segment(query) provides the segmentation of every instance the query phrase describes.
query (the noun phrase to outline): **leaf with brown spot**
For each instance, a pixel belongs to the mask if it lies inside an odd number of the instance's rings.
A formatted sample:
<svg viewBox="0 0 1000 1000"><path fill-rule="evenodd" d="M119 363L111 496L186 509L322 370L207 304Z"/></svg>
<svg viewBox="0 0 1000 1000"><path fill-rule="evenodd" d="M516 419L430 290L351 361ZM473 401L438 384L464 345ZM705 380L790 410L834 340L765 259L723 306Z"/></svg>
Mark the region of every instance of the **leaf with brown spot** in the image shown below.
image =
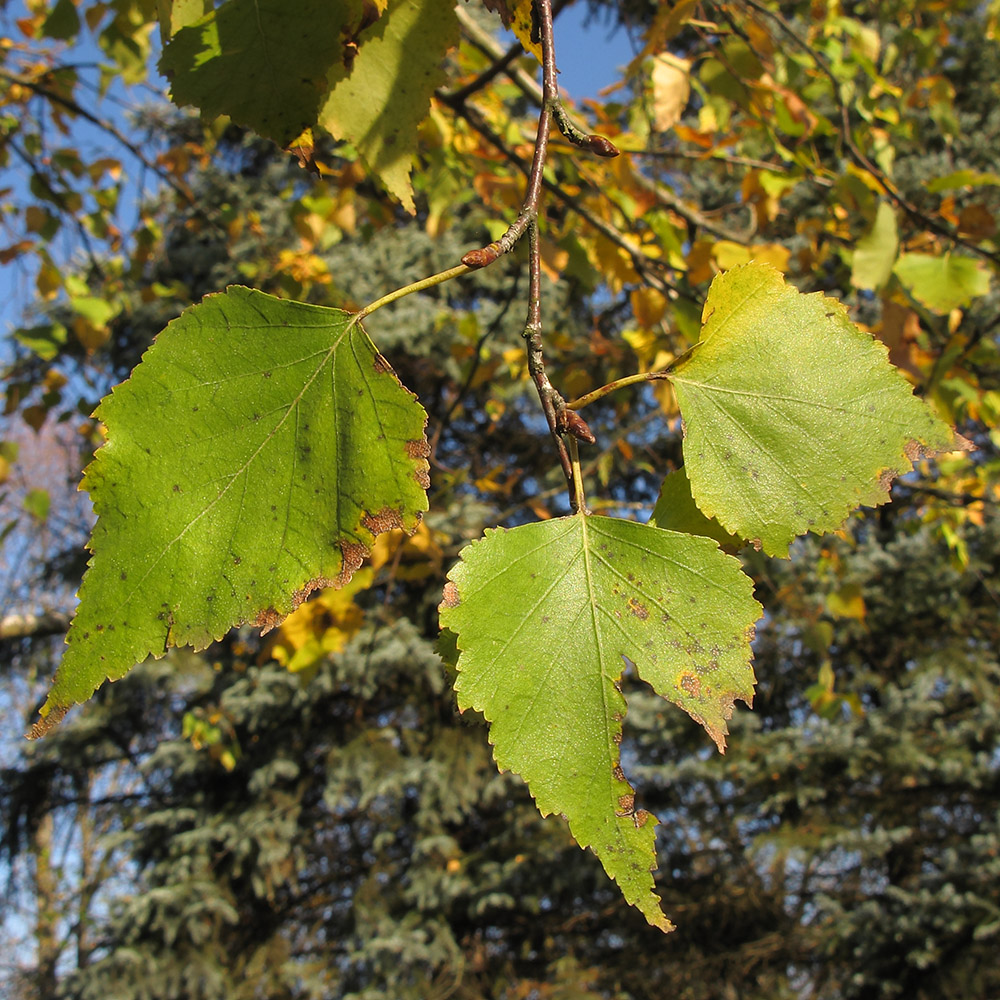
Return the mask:
<svg viewBox="0 0 1000 1000"><path fill-rule="evenodd" d="M886 347L852 323L843 304L817 293L805 295L786 282L780 272L765 264L752 263L731 269L714 280L705 303L701 340L674 368L670 376L685 423L684 469L699 510L736 536L758 540L769 555L785 555L794 536L807 532L821 533L838 528L855 507L885 503L892 476L908 472L918 448L925 454L959 448L961 442L888 362Z"/></svg>
<svg viewBox="0 0 1000 1000"><path fill-rule="evenodd" d="M737 560L721 552L713 541L623 520L581 514L488 533L465 549L451 574L439 612L443 629L458 636L458 707L481 710L491 725L490 738L498 765L524 776L542 814L564 813L579 845L592 848L629 903L637 906L652 925L670 930L653 889L654 825L644 810L634 810L634 792L621 768L620 744L626 705L618 684L627 660L658 693L691 714L722 750L735 699L751 702L755 679L750 665L753 624L761 612Z"/></svg>
<svg viewBox="0 0 1000 1000"><path fill-rule="evenodd" d="M168 646L189 644L200 650L238 624L251 623L266 631L275 627L316 589L346 584L367 555L376 535L395 528L413 532L427 504L426 414L412 393L403 387L353 314L276 298L236 286L188 310L162 332L129 379L102 402L96 414L108 427L108 439L85 473L84 486L91 494L98 517L90 544L93 554L57 677L42 714L48 717L88 697L103 680L119 678L147 655L162 656Z"/></svg>

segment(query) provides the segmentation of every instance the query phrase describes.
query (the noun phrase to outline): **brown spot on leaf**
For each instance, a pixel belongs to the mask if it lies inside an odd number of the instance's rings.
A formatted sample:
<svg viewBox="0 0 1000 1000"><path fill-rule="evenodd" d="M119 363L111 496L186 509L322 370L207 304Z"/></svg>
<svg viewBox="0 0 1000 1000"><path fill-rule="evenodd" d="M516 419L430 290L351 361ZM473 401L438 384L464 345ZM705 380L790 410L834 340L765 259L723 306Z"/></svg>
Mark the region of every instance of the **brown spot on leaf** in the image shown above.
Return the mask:
<svg viewBox="0 0 1000 1000"><path fill-rule="evenodd" d="M443 591L443 598L439 606L439 610L454 608L460 604L460 597L458 589L454 582L449 580L445 584Z"/></svg>
<svg viewBox="0 0 1000 1000"><path fill-rule="evenodd" d="M402 527L403 523L400 511L390 507L385 507L375 514L366 512L362 518L362 524L373 536Z"/></svg>
<svg viewBox="0 0 1000 1000"><path fill-rule="evenodd" d="M898 474L894 470L886 468L881 471L878 477L878 482L879 488L883 493L888 494L891 488L892 483Z"/></svg>
<svg viewBox="0 0 1000 1000"><path fill-rule="evenodd" d="M615 812L618 817L630 816L634 814L634 803L635 797L633 793L628 793L620 796L618 800L618 810Z"/></svg>
<svg viewBox="0 0 1000 1000"><path fill-rule="evenodd" d="M626 779L623 771L620 764L616 764L613 769L613 776L615 780L624 782Z"/></svg>
<svg viewBox="0 0 1000 1000"><path fill-rule="evenodd" d="M650 820L650 813L644 809L638 809L633 815L633 823L637 829L641 828ZM669 929L673 929L671 924Z"/></svg>
<svg viewBox="0 0 1000 1000"><path fill-rule="evenodd" d="M250 624L254 627L259 628L262 636L266 634L281 624L286 616L280 613L272 606L259 612Z"/></svg>
<svg viewBox="0 0 1000 1000"><path fill-rule="evenodd" d="M407 456L412 459L425 459L429 458L430 452L430 446L425 436L424 437L419 440L412 440L406 441L404 446Z"/></svg>
<svg viewBox="0 0 1000 1000"><path fill-rule="evenodd" d="M628 598L628 606L633 615L641 620L647 620L649 617L649 612L646 606L633 597Z"/></svg>
<svg viewBox="0 0 1000 1000"><path fill-rule="evenodd" d="M696 673L685 672L681 674L679 685L686 694L692 697L696 698L700 697L701 691L701 681Z"/></svg>
<svg viewBox="0 0 1000 1000"><path fill-rule="evenodd" d="M299 607L310 595L315 590L338 585L336 582L326 577L317 577L310 580L292 594L291 598L293 611ZM258 614L251 624L261 630L261 635L264 635L282 623L287 616L278 612L274 607L270 606Z"/></svg>
<svg viewBox="0 0 1000 1000"><path fill-rule="evenodd" d="M44 736L57 726L65 717L69 710L69 706L56 706L50 711L48 715L35 722L31 728L25 735L28 740L35 740Z"/></svg>
<svg viewBox="0 0 1000 1000"><path fill-rule="evenodd" d="M379 353L376 353L373 363L374 369L377 374L393 374L393 369L385 357Z"/></svg>
<svg viewBox="0 0 1000 1000"><path fill-rule="evenodd" d="M293 593L292 600L294 609L304 602L314 590L337 586L334 580L324 577L318 577L310 580L301 588Z"/></svg>
<svg viewBox="0 0 1000 1000"><path fill-rule="evenodd" d="M762 543L760 538L755 538L750 541L755 551L761 551L762 547Z"/></svg>
<svg viewBox="0 0 1000 1000"><path fill-rule="evenodd" d="M342 564L341 569L333 586L340 589L349 582L354 573L362 564L368 553L368 549L361 543L341 541Z"/></svg>
<svg viewBox="0 0 1000 1000"><path fill-rule="evenodd" d="M423 490L430 489L429 464L428 460L430 453L430 446L425 436L419 440L410 440L405 442L404 448L408 457L418 463L413 475L418 484Z"/></svg>

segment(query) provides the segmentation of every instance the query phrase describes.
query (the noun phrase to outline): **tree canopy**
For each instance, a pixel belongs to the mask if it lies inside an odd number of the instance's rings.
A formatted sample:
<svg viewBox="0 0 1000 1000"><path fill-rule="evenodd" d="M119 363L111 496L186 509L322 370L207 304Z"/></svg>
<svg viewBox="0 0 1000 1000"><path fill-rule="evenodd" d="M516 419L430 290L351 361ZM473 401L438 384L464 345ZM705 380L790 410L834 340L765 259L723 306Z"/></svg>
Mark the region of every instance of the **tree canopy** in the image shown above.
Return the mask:
<svg viewBox="0 0 1000 1000"><path fill-rule="evenodd" d="M3 157L19 179L5 192L6 261L22 267L38 297L9 341L4 544L32 554L10 586L8 716L29 719L49 675L56 673L36 735L99 689L43 740L6 756L3 779L8 895L35 939L35 960L18 970L25 989L43 996L801 996L858 997L990 995L997 849L997 300L995 296L998 120L995 4L594 3L592 15L625 23L638 52L613 93L577 104L555 88L561 5L488 3L519 39L505 49L490 11L428 0L314 5L94 3L33 3L5 28ZM97 513L80 600L62 657L43 633L65 628L88 526L25 458L43 442L75 456ZM182 112L148 104L127 125L99 101L146 81L155 57ZM103 56L93 72L73 54L96 43ZM104 135L100 156L88 156L83 126Z"/></svg>

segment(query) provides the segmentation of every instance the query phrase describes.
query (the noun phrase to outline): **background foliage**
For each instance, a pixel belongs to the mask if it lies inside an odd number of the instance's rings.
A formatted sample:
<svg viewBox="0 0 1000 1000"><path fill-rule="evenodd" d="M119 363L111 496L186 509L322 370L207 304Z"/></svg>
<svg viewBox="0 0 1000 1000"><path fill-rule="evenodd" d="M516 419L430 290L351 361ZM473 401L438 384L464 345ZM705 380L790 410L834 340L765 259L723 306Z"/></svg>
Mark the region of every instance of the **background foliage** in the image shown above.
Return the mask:
<svg viewBox="0 0 1000 1000"><path fill-rule="evenodd" d="M33 280L37 297L7 350L3 520L8 565L2 794L9 980L20 996L779 997L989 997L1000 989L993 959L1000 927L998 741L997 298L993 290L1000 134L995 6L972 3L621 3L599 9L630 24L640 54L619 90L578 111L633 156L599 162L557 147L544 236L546 315L560 317L546 344L552 377L568 397L639 367L661 367L690 346L711 275L753 257L774 262L800 289L836 295L889 347L893 360L979 450L927 464L894 485L891 505L859 514L838 534L796 542L789 562L741 552L769 614L757 636L755 711L735 714L725 758L692 723L631 678L623 759L644 806L659 817L657 890L679 930L666 938L646 927L556 819L541 820L521 783L496 771L474 713L459 717L435 643L441 583L459 548L489 523L513 525L566 511L565 494L525 378L521 333L525 267L519 257L384 309L368 322L380 348L431 413L431 512L414 538L388 536L349 591L324 592L266 640L244 631L197 655L180 652L134 671L39 745L13 739L33 712L59 644L42 633L59 626L80 577L85 519L38 457L54 452L78 470L102 435L88 415L101 394L131 369L156 333L189 302L234 282L347 309L452 263L520 205L536 95L528 59L463 94L504 51L478 34L495 23L474 16L420 134L412 219L359 165L355 149L318 139L318 179L230 123L203 124L153 103L127 124L96 97L144 81L157 36L152 5L57 3L5 9L3 156L12 178L3 196L4 260ZM599 445L584 454L591 504L611 513L651 509L661 477L679 464L681 429L669 390L632 390L587 409ZM99 70L77 64L75 38L100 49Z"/></svg>

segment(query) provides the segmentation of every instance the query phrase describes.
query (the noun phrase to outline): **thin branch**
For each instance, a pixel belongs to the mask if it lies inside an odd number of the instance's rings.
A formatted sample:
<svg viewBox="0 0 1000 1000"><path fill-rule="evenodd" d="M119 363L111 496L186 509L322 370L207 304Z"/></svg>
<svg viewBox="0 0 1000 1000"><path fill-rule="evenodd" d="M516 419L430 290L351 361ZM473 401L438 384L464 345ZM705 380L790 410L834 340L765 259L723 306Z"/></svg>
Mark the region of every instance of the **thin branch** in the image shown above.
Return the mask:
<svg viewBox="0 0 1000 1000"><path fill-rule="evenodd" d="M20 614L9 614L0 618L0 640L5 640L54 635L66 632L70 623L70 616L60 612L47 612L37 615L32 613Z"/></svg>
<svg viewBox="0 0 1000 1000"><path fill-rule="evenodd" d="M573 496L573 471L560 428L559 413L565 409L565 400L552 385L545 370L541 329L541 275L540 252L537 231L537 220L532 220L528 228L529 244L529 305L528 316L523 335L526 343L527 365L529 375L534 383L551 433L555 441L567 483Z"/></svg>
<svg viewBox="0 0 1000 1000"><path fill-rule="evenodd" d="M539 200L542 188L544 168L552 119L549 98L556 86L554 64L547 56L548 65L543 67L544 92L545 96L539 115L534 152L530 169L527 188L520 213L504 234L497 240L482 248L471 251L463 256L462 263L476 269L487 266L512 249L524 234L532 220L537 220ZM547 7L550 42L551 43L551 10ZM541 7L547 0L536 0L537 7ZM548 50L551 56L551 44Z"/></svg>
<svg viewBox="0 0 1000 1000"><path fill-rule="evenodd" d="M567 193L557 184L542 177L542 186L568 208L615 244L627 252L637 273L644 282L659 291L691 298L690 294L677 287L659 275L653 273L652 268L663 268L662 263L648 257L635 245L626 239L618 229L596 216L576 197ZM483 119L478 110L469 105L457 105L452 108L460 117L464 118L475 131L497 148L510 163L527 175L530 168Z"/></svg>
<svg viewBox="0 0 1000 1000"><path fill-rule="evenodd" d="M626 149L621 150L629 155L653 158L674 159L681 159L696 162L719 162L782 173L790 173L792 169L783 163L767 161L731 154L719 153L715 151L700 153L679 150L657 149Z"/></svg>
<svg viewBox="0 0 1000 1000"><path fill-rule="evenodd" d="M85 119L104 131L118 142L133 156L148 169L152 171L190 205L195 205L195 200L190 191L183 187L169 173L148 159L144 152L121 132L116 126L89 111L73 100L39 83L0 70L0 79L5 79L10 83L19 85L52 102L59 104L74 114Z"/></svg>
<svg viewBox="0 0 1000 1000"><path fill-rule="evenodd" d="M493 63L467 84L453 91L447 92L448 100L461 102L481 90L497 76L506 71L515 60L524 54L523 46L519 42L515 42L503 55L494 59ZM465 13L459 8L457 11L460 15Z"/></svg>
<svg viewBox="0 0 1000 1000"><path fill-rule="evenodd" d="M686 204L665 186L637 172L633 178L637 184L679 215L689 224L703 229L719 238L745 245L751 236L719 226L693 206ZM547 99L542 87L519 67L511 67L506 70L509 77L536 106L542 107ZM484 35L477 30L475 35L470 34L475 45L481 51L495 59L504 57L501 48L493 37ZM482 130L464 114L463 109L472 110L461 102L456 102L446 93L440 91L435 95L444 103L463 116L482 134ZM568 125L582 135L586 134L580 123L567 116ZM506 147L498 137L491 135L485 136L507 155ZM545 186L559 194L549 183ZM558 100L558 87L554 93ZM560 108L566 113L560 102ZM464 18L463 26L467 26Z"/></svg>

